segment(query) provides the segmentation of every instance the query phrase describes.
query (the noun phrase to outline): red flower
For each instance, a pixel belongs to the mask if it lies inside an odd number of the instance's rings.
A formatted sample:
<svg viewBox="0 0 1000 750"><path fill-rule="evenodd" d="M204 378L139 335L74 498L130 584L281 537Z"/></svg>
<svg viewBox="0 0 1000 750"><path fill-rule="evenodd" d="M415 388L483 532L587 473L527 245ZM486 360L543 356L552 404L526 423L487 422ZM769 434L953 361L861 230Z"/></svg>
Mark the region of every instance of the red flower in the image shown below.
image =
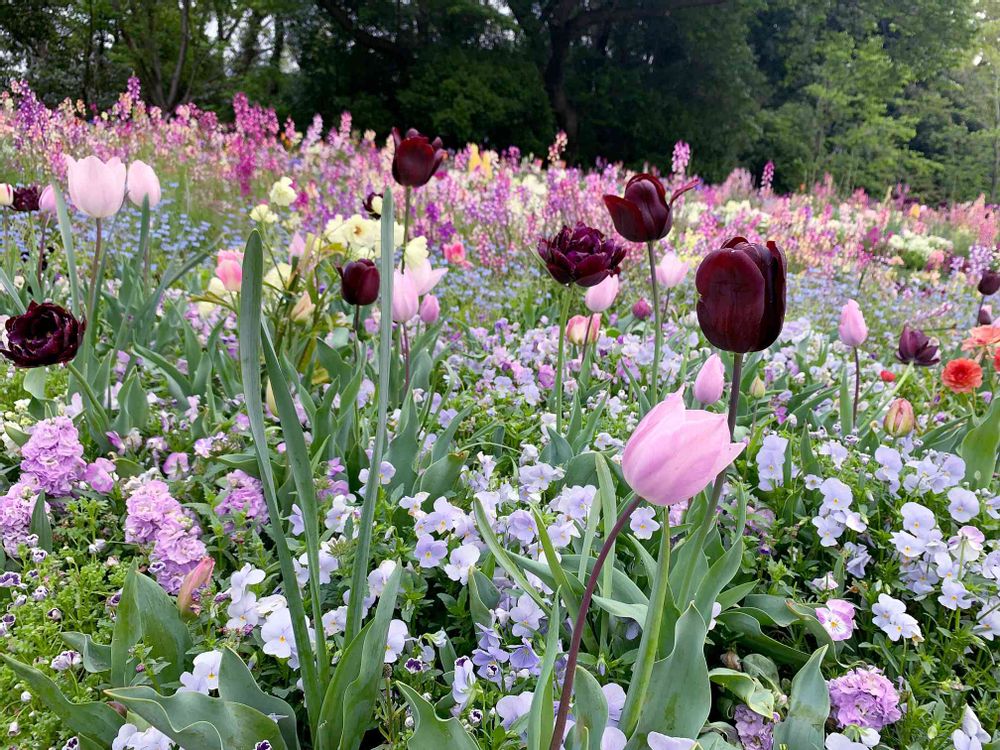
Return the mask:
<svg viewBox="0 0 1000 750"><path fill-rule="evenodd" d="M983 379L982 367L974 361L969 359L960 358L948 362L942 373L942 380L945 386L956 393L972 393L982 385Z"/></svg>
<svg viewBox="0 0 1000 750"><path fill-rule="evenodd" d="M392 175L398 184L408 187L420 187L426 184L437 171L446 155L440 138L436 138L432 141L414 129L409 129L403 137L398 128L393 128L392 132L395 148L392 165Z"/></svg>
<svg viewBox="0 0 1000 750"><path fill-rule="evenodd" d="M880 373L880 377L882 381L888 383L896 381L896 376L890 371L886 370L882 370Z"/></svg>

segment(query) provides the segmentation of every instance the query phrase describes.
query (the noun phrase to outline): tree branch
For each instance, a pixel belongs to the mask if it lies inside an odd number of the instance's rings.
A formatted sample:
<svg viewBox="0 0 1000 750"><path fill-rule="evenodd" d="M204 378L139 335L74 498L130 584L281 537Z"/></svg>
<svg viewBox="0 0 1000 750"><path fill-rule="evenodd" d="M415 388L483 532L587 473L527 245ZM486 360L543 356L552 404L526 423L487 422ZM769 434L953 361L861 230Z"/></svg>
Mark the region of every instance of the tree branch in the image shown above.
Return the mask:
<svg viewBox="0 0 1000 750"><path fill-rule="evenodd" d="M349 13L335 0L318 0L318 4L339 27L350 35L356 42L369 49L383 53L397 60L404 60L410 58L410 51L397 41L389 38L375 35L358 26Z"/></svg>

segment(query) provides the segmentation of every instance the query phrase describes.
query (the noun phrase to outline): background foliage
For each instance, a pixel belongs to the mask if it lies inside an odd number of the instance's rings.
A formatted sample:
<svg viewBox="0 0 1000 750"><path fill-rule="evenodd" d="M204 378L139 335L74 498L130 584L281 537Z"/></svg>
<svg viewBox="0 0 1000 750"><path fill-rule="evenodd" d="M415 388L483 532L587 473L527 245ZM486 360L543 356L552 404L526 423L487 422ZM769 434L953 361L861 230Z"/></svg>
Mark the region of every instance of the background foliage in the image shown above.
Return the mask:
<svg viewBox="0 0 1000 750"><path fill-rule="evenodd" d="M130 74L138 74L149 102L168 110L188 100L231 117L231 95L241 90L303 123L318 112L331 125L344 109L352 112L354 125L381 133L400 123L441 135L452 148L472 141L542 154L559 128L569 134L569 160L587 164L601 157L638 167L647 162L667 170L674 141L689 141L696 157L690 169L718 181L740 164L758 174L767 160L776 162L775 189L793 190L829 172L842 191L862 187L877 194L900 182L926 201L969 200L982 193L996 202L1000 183L1000 1L987 0L423 0L44 0L32 4L0 3L0 76L25 78L50 106L67 97L81 99L92 112L110 105Z"/></svg>

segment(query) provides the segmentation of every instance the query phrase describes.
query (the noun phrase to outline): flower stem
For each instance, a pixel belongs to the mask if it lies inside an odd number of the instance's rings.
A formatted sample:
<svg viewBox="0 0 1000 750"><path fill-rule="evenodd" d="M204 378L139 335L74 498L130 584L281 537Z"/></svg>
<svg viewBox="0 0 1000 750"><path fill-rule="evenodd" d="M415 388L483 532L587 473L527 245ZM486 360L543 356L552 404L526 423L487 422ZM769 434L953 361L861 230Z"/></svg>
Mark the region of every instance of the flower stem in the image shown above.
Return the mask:
<svg viewBox="0 0 1000 750"><path fill-rule="evenodd" d="M549 750L559 750L562 746L572 693L576 668L586 617L598 580L599 575L614 545L616 539L642 499L636 497L626 505L604 542L588 578L587 582L574 625L559 705ZM552 623L551 627L558 627L557 623Z"/></svg>
<svg viewBox="0 0 1000 750"><path fill-rule="evenodd" d="M92 333L92 337L96 333L97 323L96 319L97 311L97 305L99 297L98 280L102 246L102 223L100 218L96 220L96 232L95 247L92 260L90 276L90 286L88 304L88 326Z"/></svg>
<svg viewBox="0 0 1000 750"><path fill-rule="evenodd" d="M557 367L554 386L555 396L556 428L561 435L563 415L562 405L563 397L563 381L565 362L565 331L570 299L570 295L566 289L562 289L562 296L558 321L559 329L559 337L557 363Z"/></svg>
<svg viewBox="0 0 1000 750"><path fill-rule="evenodd" d="M408 243L409 233L409 221L411 205L412 188L407 185L404 189L404 206L403 229L403 244L400 271L405 271L406 263L406 247Z"/></svg>
<svg viewBox="0 0 1000 750"><path fill-rule="evenodd" d="M653 241L648 241L647 246L650 269L650 279L652 290L652 296L654 316L654 353L650 381L651 405L657 404L659 400L658 395L658 385L662 344L662 312L659 300L658 282L656 276L656 268L654 246Z"/></svg>
<svg viewBox="0 0 1000 750"><path fill-rule="evenodd" d="M852 428L857 428L857 421L858 405L860 394L860 358L858 348L854 346L855 379L854 398L852 406Z"/></svg>
<svg viewBox="0 0 1000 750"><path fill-rule="evenodd" d="M685 568L683 577L679 587L677 601L680 609L688 601L694 573L697 566L697 551L703 547L708 534L714 524L728 466L718 474L715 480L711 497L695 533L685 544L693 544L696 551L688 556L689 561ZM743 354L736 352L734 356L728 411L728 424L731 441L734 437L742 374Z"/></svg>

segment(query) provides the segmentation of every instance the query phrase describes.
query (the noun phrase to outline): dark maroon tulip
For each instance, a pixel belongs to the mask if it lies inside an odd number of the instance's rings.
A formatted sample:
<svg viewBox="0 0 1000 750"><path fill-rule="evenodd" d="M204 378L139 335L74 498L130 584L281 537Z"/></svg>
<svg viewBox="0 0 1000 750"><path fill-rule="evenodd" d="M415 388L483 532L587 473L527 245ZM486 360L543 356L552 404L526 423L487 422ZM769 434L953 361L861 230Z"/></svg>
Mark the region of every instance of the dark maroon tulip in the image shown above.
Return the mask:
<svg viewBox="0 0 1000 750"><path fill-rule="evenodd" d="M978 286L978 291L985 296L989 296L1000 290L1000 272L988 270L983 273Z"/></svg>
<svg viewBox="0 0 1000 750"><path fill-rule="evenodd" d="M379 272L374 262L368 259L362 259L348 263L345 267L338 269L342 282L342 295L349 304L360 306L369 305L377 299L380 286L380 277Z"/></svg>
<svg viewBox="0 0 1000 750"><path fill-rule="evenodd" d="M24 314L11 317L6 321L7 349L0 349L0 353L19 367L30 368L68 362L74 358L82 342L85 329L85 321L78 321L70 312L59 306L48 302L40 304L32 301Z"/></svg>
<svg viewBox="0 0 1000 750"><path fill-rule="evenodd" d="M377 211L374 205L377 198L379 202L379 206L381 206L382 193L369 192L363 202L363 208L367 215L372 219L381 219L381 212L380 207Z"/></svg>
<svg viewBox="0 0 1000 750"><path fill-rule="evenodd" d="M601 231L579 222L572 228L566 226L551 239L544 239L539 242L538 252L552 277L560 284L575 283L583 287L595 286L609 276L618 274L620 264L625 255L625 248L605 236Z"/></svg>
<svg viewBox="0 0 1000 750"><path fill-rule="evenodd" d="M700 326L710 342L719 349L739 353L764 350L776 340L782 329L786 302L786 266L784 254L772 240L763 245L749 243L744 237L734 237L721 248L708 254L698 268L695 280L698 293L697 314Z"/></svg>
<svg viewBox="0 0 1000 750"><path fill-rule="evenodd" d="M421 187L431 179L441 164L446 155L440 137L431 141L414 129L408 130L405 137L401 136L398 128L393 128L392 132L395 148L392 165L392 174L397 183L406 187Z"/></svg>
<svg viewBox="0 0 1000 750"><path fill-rule="evenodd" d="M919 330L904 326L900 338L896 355L898 360L903 363L927 367L937 364L940 359L937 346L931 343L929 337Z"/></svg>
<svg viewBox="0 0 1000 750"><path fill-rule="evenodd" d="M991 311L987 306L983 306L979 309L977 319L978 325L985 326L992 325L993 321Z"/></svg>
<svg viewBox="0 0 1000 750"><path fill-rule="evenodd" d="M635 242L646 242L658 240L666 236L672 227L672 205L677 198L698 184L697 180L688 183L675 191L668 202L665 188L658 178L649 174L641 173L632 177L627 184L623 196L605 195L604 201L617 232L627 240Z"/></svg>
<svg viewBox="0 0 1000 750"><path fill-rule="evenodd" d="M13 194L13 201L11 207L13 210L23 212L31 212L39 210L39 200L41 192L37 186L28 186L14 189Z"/></svg>

